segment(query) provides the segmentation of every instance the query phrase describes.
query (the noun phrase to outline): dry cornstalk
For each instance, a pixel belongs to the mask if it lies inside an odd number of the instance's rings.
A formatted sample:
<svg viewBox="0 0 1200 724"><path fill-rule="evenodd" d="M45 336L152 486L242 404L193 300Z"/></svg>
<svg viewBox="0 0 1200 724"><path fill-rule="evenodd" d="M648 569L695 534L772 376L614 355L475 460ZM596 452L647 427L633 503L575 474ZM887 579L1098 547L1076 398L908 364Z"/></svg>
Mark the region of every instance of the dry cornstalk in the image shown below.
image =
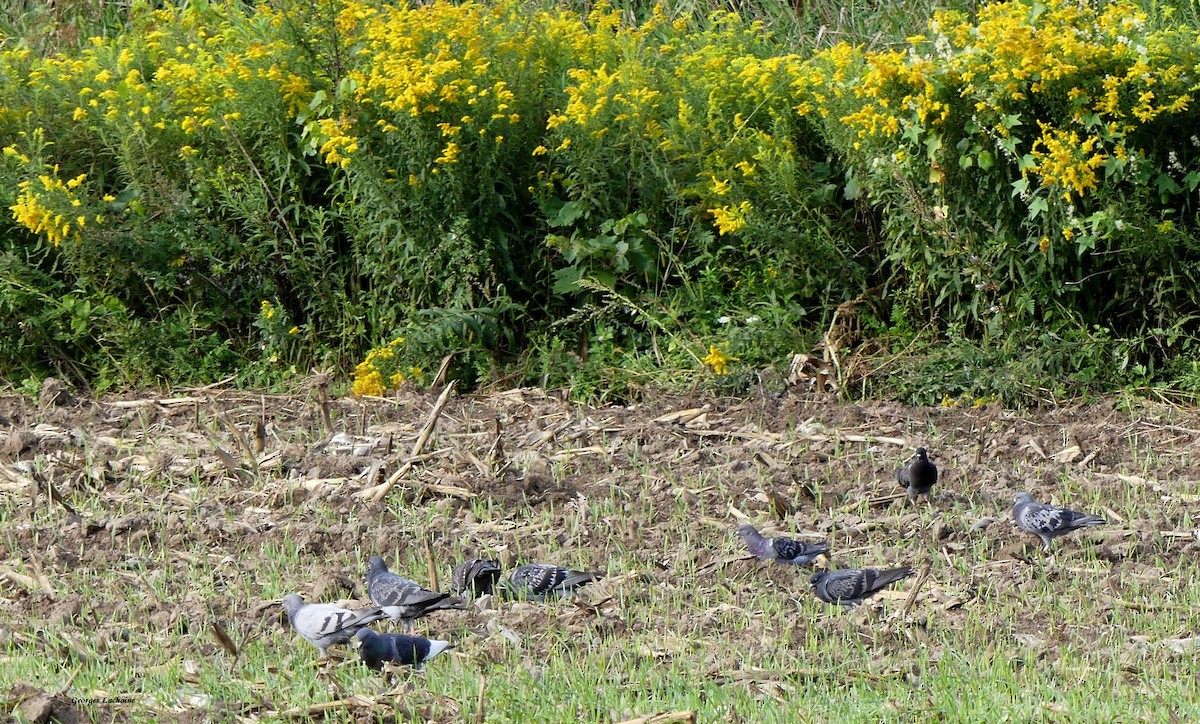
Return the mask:
<svg viewBox="0 0 1200 724"><path fill-rule="evenodd" d="M437 422L455 386L453 379L445 387L436 402L410 453L408 460L383 483L356 493L356 497L364 498L372 502L377 502L383 499L397 482L413 468L416 459L422 452L433 432Z"/></svg>

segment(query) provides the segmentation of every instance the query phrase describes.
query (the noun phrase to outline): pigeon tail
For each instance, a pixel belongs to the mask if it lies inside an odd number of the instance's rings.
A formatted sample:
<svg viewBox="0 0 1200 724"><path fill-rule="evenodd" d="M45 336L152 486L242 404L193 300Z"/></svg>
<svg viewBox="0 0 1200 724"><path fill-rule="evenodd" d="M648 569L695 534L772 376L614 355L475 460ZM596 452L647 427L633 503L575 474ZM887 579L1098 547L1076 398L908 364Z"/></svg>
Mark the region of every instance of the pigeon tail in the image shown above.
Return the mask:
<svg viewBox="0 0 1200 724"><path fill-rule="evenodd" d="M893 569L888 569L878 573L873 586L874 590L879 590L890 584L908 577L912 575L914 571L911 567L904 566Z"/></svg>

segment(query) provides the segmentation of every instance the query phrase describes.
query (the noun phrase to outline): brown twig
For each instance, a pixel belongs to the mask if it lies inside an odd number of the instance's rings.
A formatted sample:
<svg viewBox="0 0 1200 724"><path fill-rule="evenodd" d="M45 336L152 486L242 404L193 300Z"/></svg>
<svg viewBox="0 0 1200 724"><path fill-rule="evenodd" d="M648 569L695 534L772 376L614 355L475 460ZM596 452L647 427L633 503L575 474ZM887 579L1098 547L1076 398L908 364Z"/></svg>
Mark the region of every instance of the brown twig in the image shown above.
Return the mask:
<svg viewBox="0 0 1200 724"><path fill-rule="evenodd" d="M931 571L931 564L927 563L922 569L918 576L917 580L910 592L898 614L899 618L905 618L908 614L925 583Z"/></svg>
<svg viewBox="0 0 1200 724"><path fill-rule="evenodd" d="M428 535L422 537L422 541L427 565L431 590L436 591L440 590L437 567L435 563L432 546Z"/></svg>

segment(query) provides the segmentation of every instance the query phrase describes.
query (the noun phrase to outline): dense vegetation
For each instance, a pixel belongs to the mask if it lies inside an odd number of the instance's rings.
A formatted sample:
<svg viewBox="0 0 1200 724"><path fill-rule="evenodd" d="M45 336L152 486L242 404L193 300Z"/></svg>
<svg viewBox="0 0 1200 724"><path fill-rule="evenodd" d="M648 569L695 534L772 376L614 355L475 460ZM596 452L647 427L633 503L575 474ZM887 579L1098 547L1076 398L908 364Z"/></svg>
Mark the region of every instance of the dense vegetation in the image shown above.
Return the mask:
<svg viewBox="0 0 1200 724"><path fill-rule="evenodd" d="M413 4L277 0L249 5L198 2L124 7L66 3L12 14L0 34L0 265L0 372L14 380L54 371L95 387L196 382L238 373L244 382L269 382L318 367L337 370L361 393L379 394L409 378L425 382L448 354L451 374L465 381L568 385L581 397L628 396L646 382L705 383L735 391L802 353L826 354L843 389L928 403L995 397L1014 404L1123 385L1196 392L1200 309L1196 190L1200 182L1200 131L1194 97L1200 65L1194 16L1146 3L1006 2L939 11L913 3L862 15L866 5L743 6L738 14L685 3L580 6L522 1Z"/></svg>

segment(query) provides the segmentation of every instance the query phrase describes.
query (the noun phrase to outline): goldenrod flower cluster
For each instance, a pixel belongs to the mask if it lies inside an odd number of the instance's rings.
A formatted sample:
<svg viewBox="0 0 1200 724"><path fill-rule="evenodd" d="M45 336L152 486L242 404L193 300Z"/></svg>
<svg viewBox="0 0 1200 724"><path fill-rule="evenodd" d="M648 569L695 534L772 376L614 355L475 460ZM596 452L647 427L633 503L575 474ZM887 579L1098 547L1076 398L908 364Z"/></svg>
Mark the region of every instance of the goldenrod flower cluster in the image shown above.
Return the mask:
<svg viewBox="0 0 1200 724"><path fill-rule="evenodd" d="M717 348L716 346L710 346L707 355L702 359L702 363L716 375L722 376L728 373L729 369L729 363L738 360L738 358L730 355Z"/></svg>
<svg viewBox="0 0 1200 724"><path fill-rule="evenodd" d="M1195 42L1183 31L1153 31L1145 12L1128 0L1092 5L1056 0L1047 3L1001 2L983 6L974 20L959 12L937 12L930 23L930 35L911 38L908 49L866 53L843 44L814 59L831 82L822 92L842 100L846 111L838 118L858 135L855 147L906 164L923 157L931 166L930 180L938 184L944 176L938 168L965 149L960 165L987 168L1000 156L1032 181L1070 204L1097 190L1102 178L1118 181L1145 150L1130 145L1132 135L1144 132L1147 124L1187 112L1194 99L1186 48ZM957 136L967 134L954 148L940 144L941 136Z"/></svg>
<svg viewBox="0 0 1200 724"><path fill-rule="evenodd" d="M406 340L402 337L397 337L382 346L369 351L365 359L356 366L353 378L352 393L361 396L380 396L390 390L395 390L408 379L420 377L421 370L415 366L404 369L397 353Z"/></svg>
<svg viewBox="0 0 1200 724"><path fill-rule="evenodd" d="M54 247L69 239L80 242L81 234L90 223L103 223L103 215L96 214L89 217L77 192L87 178L85 173L63 182L58 175L60 168L56 165L33 180L20 181L16 203L10 207L14 221L36 235L42 236ZM12 146L3 149L6 156L19 155Z"/></svg>

